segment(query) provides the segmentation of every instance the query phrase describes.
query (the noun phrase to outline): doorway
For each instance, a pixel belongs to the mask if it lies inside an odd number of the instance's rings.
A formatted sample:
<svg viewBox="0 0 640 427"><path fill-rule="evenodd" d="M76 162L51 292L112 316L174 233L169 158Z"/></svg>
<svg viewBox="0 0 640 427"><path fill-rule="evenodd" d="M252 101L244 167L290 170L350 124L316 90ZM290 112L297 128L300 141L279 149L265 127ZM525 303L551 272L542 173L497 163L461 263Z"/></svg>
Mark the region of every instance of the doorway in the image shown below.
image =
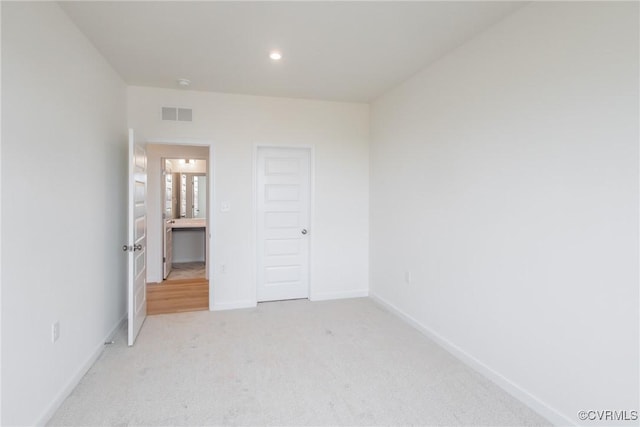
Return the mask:
<svg viewBox="0 0 640 427"><path fill-rule="evenodd" d="M163 190L162 218L164 224L163 237L163 282L186 279L206 279L206 244L207 190L208 186L207 159L173 158L161 158Z"/></svg>
<svg viewBox="0 0 640 427"><path fill-rule="evenodd" d="M256 209L257 275L257 302L304 298L309 298L310 273L311 201L311 149L305 148L258 147L256 159Z"/></svg>
<svg viewBox="0 0 640 427"><path fill-rule="evenodd" d="M203 310L209 310L212 284L208 277L212 258L210 241L213 212L211 208L213 204L211 155L212 146L190 145L151 142L147 147L149 162L148 190L149 194L149 262L147 315Z"/></svg>

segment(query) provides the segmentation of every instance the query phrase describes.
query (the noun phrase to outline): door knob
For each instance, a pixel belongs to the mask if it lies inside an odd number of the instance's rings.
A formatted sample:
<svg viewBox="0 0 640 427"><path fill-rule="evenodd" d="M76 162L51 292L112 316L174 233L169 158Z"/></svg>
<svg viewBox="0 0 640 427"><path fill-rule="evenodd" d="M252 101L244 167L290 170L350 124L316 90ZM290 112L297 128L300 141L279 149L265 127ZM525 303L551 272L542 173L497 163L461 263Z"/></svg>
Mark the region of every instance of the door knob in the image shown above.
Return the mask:
<svg viewBox="0 0 640 427"><path fill-rule="evenodd" d="M123 245L122 249L126 252L130 250L130 246L128 245Z"/></svg>
<svg viewBox="0 0 640 427"><path fill-rule="evenodd" d="M302 229L301 232L304 236L305 235L308 233L308 230L306 229Z"/></svg>
<svg viewBox="0 0 640 427"><path fill-rule="evenodd" d="M133 250L136 251L142 250L142 245L140 244L135 245L133 246Z"/></svg>

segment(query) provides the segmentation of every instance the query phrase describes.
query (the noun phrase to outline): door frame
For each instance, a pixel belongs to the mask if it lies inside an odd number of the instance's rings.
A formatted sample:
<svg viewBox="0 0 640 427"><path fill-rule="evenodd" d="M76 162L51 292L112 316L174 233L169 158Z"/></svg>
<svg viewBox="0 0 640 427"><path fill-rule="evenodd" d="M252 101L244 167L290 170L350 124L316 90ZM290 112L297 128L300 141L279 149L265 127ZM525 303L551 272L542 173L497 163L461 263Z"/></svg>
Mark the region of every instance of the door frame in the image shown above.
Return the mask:
<svg viewBox="0 0 640 427"><path fill-rule="evenodd" d="M253 254L252 280L254 293L252 298L255 306L258 302L258 279L257 275L258 263L257 215L258 215L258 152L260 148L304 149L308 151L310 160L309 171L310 175L309 196L309 255L308 300L314 301L314 256L315 252L314 248L315 218L315 146L312 144L283 144L262 142L254 143L253 150L252 163L252 227L251 244L254 249Z"/></svg>
<svg viewBox="0 0 640 427"><path fill-rule="evenodd" d="M215 233L211 230L214 230L216 222L216 207L215 188L216 184L215 179L215 148L213 140L179 137L173 138L150 138L146 140L147 144L186 146L203 146L209 148L209 158L207 164L207 185L208 201L206 221L207 225L205 237L207 258L206 259L206 272L209 282L209 311L213 311L214 301L215 243Z"/></svg>

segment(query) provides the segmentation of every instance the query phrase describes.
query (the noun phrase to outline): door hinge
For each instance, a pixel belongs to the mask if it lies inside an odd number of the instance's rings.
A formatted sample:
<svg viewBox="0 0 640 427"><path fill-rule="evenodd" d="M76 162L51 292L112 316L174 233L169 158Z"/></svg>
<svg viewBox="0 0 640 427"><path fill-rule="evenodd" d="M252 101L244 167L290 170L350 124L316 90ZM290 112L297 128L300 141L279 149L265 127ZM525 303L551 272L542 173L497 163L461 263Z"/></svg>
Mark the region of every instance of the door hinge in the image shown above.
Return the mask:
<svg viewBox="0 0 640 427"><path fill-rule="evenodd" d="M163 257L163 262L166 262L166 257Z"/></svg>

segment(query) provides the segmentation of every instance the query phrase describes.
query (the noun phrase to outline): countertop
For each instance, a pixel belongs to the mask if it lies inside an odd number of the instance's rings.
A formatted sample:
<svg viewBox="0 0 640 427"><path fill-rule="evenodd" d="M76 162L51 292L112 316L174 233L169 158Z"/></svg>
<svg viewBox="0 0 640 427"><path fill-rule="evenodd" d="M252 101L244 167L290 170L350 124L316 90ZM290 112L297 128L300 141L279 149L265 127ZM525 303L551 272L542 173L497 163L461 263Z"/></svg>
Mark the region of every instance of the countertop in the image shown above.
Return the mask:
<svg viewBox="0 0 640 427"><path fill-rule="evenodd" d="M206 218L180 218L173 220L172 227L173 229L196 228L206 228Z"/></svg>

